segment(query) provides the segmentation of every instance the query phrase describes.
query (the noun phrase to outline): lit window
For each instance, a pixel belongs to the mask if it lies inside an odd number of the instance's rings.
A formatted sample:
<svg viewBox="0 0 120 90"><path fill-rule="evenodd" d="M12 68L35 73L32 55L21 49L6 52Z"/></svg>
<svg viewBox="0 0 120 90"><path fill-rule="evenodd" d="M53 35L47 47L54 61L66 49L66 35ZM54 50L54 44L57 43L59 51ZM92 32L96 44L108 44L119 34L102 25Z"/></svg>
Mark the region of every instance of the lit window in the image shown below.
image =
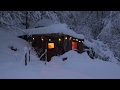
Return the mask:
<svg viewBox="0 0 120 90"><path fill-rule="evenodd" d="M48 43L48 49L50 49L54 48L54 43Z"/></svg>

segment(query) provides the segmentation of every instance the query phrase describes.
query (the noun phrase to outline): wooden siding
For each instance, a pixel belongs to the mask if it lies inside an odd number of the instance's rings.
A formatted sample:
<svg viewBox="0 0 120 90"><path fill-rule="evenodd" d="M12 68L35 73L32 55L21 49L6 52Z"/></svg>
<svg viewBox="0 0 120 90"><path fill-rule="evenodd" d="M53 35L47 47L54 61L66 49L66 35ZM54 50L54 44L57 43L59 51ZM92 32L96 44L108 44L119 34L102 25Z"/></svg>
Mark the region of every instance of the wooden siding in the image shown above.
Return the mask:
<svg viewBox="0 0 120 90"><path fill-rule="evenodd" d="M38 53L40 57L41 55L41 54L45 52L45 49L47 49L47 61L50 61L53 56L56 56L61 55L70 50L72 50L72 41L76 42L77 44L77 48L80 53L84 52L83 51L83 45L82 41L85 41L81 39L77 39L67 35L61 34L44 34L40 35L38 34L36 35L32 35L31 39L32 43L32 45L36 50ZM48 43L51 43L49 42L54 43L54 47L53 49L49 49L48 47ZM42 59L45 60L45 54ZM58 40L61 39L60 41ZM34 41L33 39L34 37Z"/></svg>

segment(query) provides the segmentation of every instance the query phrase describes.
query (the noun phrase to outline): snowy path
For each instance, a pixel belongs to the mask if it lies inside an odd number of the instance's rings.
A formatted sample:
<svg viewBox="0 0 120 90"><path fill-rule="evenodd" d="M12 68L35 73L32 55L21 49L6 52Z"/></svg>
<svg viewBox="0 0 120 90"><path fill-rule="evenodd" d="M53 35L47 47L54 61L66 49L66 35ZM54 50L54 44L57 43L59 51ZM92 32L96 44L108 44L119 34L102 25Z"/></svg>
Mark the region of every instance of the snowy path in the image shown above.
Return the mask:
<svg viewBox="0 0 120 90"><path fill-rule="evenodd" d="M63 67L56 63L47 63L45 66L44 62L40 61L31 61L33 62L28 62L28 65L26 66L23 64L12 62L8 62L0 67L0 79L72 79L85 78L89 78L88 76L83 74L79 72L73 71L71 71Z"/></svg>

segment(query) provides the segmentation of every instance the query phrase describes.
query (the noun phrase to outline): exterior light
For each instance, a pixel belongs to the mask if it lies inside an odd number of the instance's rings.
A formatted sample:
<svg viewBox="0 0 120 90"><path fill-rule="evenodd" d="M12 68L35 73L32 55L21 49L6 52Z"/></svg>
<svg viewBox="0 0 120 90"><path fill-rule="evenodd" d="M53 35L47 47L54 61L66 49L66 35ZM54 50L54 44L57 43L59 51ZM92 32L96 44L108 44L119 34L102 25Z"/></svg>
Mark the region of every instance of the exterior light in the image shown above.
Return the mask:
<svg viewBox="0 0 120 90"><path fill-rule="evenodd" d="M34 38L33 39L34 41Z"/></svg>
<svg viewBox="0 0 120 90"><path fill-rule="evenodd" d="M71 37L68 39L71 40L73 38Z"/></svg>
<svg viewBox="0 0 120 90"><path fill-rule="evenodd" d="M75 40L74 38L73 40Z"/></svg>
<svg viewBox="0 0 120 90"><path fill-rule="evenodd" d="M42 38L41 40L43 41L45 39Z"/></svg>
<svg viewBox="0 0 120 90"><path fill-rule="evenodd" d="M51 39L48 40L51 41Z"/></svg>
<svg viewBox="0 0 120 90"><path fill-rule="evenodd" d="M67 37L64 38L67 39Z"/></svg>
<svg viewBox="0 0 120 90"><path fill-rule="evenodd" d="M83 40L82 43L84 42Z"/></svg>
<svg viewBox="0 0 120 90"><path fill-rule="evenodd" d="M79 42L81 42L80 40Z"/></svg>
<svg viewBox="0 0 120 90"><path fill-rule="evenodd" d="M75 40L78 41L78 39Z"/></svg>
<svg viewBox="0 0 120 90"><path fill-rule="evenodd" d="M61 41L60 37L59 40L60 41Z"/></svg>

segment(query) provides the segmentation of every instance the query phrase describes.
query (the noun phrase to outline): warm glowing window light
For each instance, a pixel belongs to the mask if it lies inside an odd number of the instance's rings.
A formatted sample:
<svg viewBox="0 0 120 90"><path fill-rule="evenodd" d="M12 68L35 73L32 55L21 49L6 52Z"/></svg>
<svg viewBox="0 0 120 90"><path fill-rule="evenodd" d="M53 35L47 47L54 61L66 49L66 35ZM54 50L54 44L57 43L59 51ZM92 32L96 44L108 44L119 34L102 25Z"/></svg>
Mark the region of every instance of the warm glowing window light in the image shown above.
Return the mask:
<svg viewBox="0 0 120 90"><path fill-rule="evenodd" d="M48 43L48 49L50 49L54 48L54 43Z"/></svg>

